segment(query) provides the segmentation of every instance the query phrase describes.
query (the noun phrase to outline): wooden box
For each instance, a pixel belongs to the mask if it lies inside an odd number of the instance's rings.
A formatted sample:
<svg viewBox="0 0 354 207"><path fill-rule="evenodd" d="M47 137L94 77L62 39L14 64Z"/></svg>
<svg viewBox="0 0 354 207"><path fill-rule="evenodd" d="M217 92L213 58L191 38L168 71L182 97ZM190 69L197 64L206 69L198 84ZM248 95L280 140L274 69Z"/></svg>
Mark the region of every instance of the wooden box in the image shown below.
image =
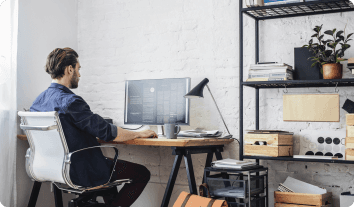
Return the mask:
<svg viewBox="0 0 354 207"><path fill-rule="evenodd" d="M324 194L313 194L295 193L285 192L275 191L274 194L274 199L275 207L332 207L332 194L331 192Z"/></svg>
<svg viewBox="0 0 354 207"><path fill-rule="evenodd" d="M345 148L349 148L354 149L354 137L346 137L345 140Z"/></svg>
<svg viewBox="0 0 354 207"><path fill-rule="evenodd" d="M354 126L354 114L347 114L346 117L346 125L350 126Z"/></svg>
<svg viewBox="0 0 354 207"><path fill-rule="evenodd" d="M276 146L258 145L245 145L244 148L244 154L247 155L266 156L276 157L285 156L293 156L293 146Z"/></svg>
<svg viewBox="0 0 354 207"><path fill-rule="evenodd" d="M354 126L347 126L346 129L346 137L354 137Z"/></svg>
<svg viewBox="0 0 354 207"><path fill-rule="evenodd" d="M267 145L280 146L289 145L287 146L292 146L293 144L293 135L285 134L265 134L247 133L249 134L245 134L244 141L246 145L251 145L255 143L256 141L260 141L267 142Z"/></svg>
<svg viewBox="0 0 354 207"><path fill-rule="evenodd" d="M345 149L345 160L354 160L354 149Z"/></svg>

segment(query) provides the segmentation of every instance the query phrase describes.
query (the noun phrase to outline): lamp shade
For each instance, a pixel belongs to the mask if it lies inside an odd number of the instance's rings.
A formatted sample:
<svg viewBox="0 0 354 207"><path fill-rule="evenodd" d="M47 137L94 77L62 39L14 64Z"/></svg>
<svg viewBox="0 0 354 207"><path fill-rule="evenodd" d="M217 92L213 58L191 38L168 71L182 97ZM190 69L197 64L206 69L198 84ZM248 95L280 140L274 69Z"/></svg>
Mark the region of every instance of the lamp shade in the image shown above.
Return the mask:
<svg viewBox="0 0 354 207"><path fill-rule="evenodd" d="M203 98L203 90L206 85L209 81L206 77L205 79L204 79L188 93L183 97L187 98Z"/></svg>

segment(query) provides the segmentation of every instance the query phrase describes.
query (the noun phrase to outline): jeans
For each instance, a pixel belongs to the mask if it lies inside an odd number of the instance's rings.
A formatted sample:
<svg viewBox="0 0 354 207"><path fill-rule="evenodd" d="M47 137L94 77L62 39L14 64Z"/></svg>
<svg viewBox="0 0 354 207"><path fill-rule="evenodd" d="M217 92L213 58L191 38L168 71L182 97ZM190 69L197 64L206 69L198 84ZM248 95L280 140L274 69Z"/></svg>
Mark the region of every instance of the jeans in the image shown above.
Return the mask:
<svg viewBox="0 0 354 207"><path fill-rule="evenodd" d="M149 170L145 166L138 164L122 160L117 160L115 168L115 176L114 176L117 180L122 179L131 179L133 182L124 184L124 187L118 192L115 187L110 194L106 196L103 196L105 203L112 206L127 207L131 206L139 197L149 181L151 175Z"/></svg>

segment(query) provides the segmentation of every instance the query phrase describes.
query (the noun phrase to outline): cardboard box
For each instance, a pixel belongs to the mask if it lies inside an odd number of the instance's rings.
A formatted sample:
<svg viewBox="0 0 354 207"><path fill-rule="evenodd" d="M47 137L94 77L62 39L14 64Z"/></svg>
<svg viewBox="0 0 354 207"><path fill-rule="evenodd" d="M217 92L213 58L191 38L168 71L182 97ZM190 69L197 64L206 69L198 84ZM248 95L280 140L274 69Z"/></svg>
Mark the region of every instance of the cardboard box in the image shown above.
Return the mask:
<svg viewBox="0 0 354 207"><path fill-rule="evenodd" d="M347 126L346 129L346 137L354 137L354 126Z"/></svg>
<svg viewBox="0 0 354 207"><path fill-rule="evenodd" d="M340 120L339 94L301 94L297 95L283 95L283 121L303 121L326 122L339 122Z"/></svg>
<svg viewBox="0 0 354 207"><path fill-rule="evenodd" d="M345 149L345 160L354 160L354 149Z"/></svg>
<svg viewBox="0 0 354 207"><path fill-rule="evenodd" d="M348 148L354 149L354 137L346 137L345 140L345 146L346 150Z"/></svg>
<svg viewBox="0 0 354 207"><path fill-rule="evenodd" d="M354 114L347 114L346 117L346 125L350 126L354 126Z"/></svg>
<svg viewBox="0 0 354 207"><path fill-rule="evenodd" d="M332 194L331 192L324 194L310 194L298 193L294 193L275 191L274 193L274 197L275 207L328 207L332 207Z"/></svg>
<svg viewBox="0 0 354 207"><path fill-rule="evenodd" d="M244 147L244 151L245 155L265 156L277 157L282 156L293 156L293 146L276 146L258 145L245 145Z"/></svg>
<svg viewBox="0 0 354 207"><path fill-rule="evenodd" d="M293 144L293 135L283 134L264 134L248 133L250 134L245 134L244 139L245 144L251 145L255 143L257 141L267 142L267 145L280 146L292 146Z"/></svg>

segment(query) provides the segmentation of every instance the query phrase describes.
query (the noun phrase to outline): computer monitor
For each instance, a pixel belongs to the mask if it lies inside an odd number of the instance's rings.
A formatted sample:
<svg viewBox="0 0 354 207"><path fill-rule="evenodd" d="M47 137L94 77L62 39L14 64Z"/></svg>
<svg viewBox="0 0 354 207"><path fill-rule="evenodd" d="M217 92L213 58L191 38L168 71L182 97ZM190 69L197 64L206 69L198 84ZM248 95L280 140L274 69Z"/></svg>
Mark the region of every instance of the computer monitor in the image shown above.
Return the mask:
<svg viewBox="0 0 354 207"><path fill-rule="evenodd" d="M135 80L127 80L125 83L125 101L124 120L124 124L141 125L162 125L166 123L176 123L179 125L189 125L189 114L190 102L188 98L182 97L190 91L190 78L169 78L167 79L157 79Z"/></svg>

